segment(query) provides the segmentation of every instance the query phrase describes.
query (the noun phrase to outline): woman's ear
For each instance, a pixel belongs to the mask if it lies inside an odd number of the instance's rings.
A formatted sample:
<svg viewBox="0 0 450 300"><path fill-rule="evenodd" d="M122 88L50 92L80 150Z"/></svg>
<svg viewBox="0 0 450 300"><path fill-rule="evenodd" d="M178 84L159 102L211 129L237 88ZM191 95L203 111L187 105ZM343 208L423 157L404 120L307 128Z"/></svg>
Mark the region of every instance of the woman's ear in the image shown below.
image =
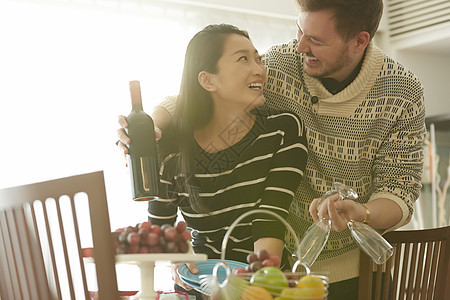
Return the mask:
<svg viewBox="0 0 450 300"><path fill-rule="evenodd" d="M198 80L201 86L207 91L212 92L216 90L215 84L214 83L214 79L212 78L213 74L211 74L205 71L201 71L198 75Z"/></svg>

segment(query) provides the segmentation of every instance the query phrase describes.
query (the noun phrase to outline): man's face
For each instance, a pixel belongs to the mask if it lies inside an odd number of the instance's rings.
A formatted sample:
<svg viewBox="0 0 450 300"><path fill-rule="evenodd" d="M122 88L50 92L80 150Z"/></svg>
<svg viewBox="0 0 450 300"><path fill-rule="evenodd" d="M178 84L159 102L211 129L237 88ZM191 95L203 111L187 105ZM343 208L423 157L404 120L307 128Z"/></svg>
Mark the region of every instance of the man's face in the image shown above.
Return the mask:
<svg viewBox="0 0 450 300"><path fill-rule="evenodd" d="M333 78L339 81L345 80L352 70L346 70L351 60L349 48L349 43L344 40L335 30L335 22L332 11L327 10L313 12L300 12L297 21L298 32L297 37L299 43L297 49L298 53L304 53L304 71L312 77L319 78Z"/></svg>

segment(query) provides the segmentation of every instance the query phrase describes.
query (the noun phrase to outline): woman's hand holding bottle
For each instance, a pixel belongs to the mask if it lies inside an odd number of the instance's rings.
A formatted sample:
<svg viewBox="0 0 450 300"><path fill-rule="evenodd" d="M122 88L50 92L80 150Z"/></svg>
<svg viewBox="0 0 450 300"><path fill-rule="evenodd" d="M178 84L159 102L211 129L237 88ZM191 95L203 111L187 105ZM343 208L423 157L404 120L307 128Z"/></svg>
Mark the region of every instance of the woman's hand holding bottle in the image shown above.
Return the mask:
<svg viewBox="0 0 450 300"><path fill-rule="evenodd" d="M131 141L125 130L128 126L128 123L126 117L122 115L118 115L118 123L120 127L117 131L117 134L118 140L116 143L118 147L122 150L124 155L127 155L129 152L129 145ZM162 132L155 124L155 134L156 140L159 140L162 136Z"/></svg>

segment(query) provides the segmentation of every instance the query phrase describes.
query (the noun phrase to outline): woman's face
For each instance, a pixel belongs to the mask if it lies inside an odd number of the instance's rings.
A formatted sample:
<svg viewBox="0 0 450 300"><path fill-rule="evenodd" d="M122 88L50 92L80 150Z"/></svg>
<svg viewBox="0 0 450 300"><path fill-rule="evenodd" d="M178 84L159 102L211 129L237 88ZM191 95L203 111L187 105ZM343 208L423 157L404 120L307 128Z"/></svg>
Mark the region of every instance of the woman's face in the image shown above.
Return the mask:
<svg viewBox="0 0 450 300"><path fill-rule="evenodd" d="M230 34L227 38L224 44L223 53L217 64L217 74L211 74L211 78L214 88L211 92L215 101L225 101L230 104L250 110L264 103L263 89L266 76L265 68L261 62L261 58L251 41L245 37L237 34Z"/></svg>

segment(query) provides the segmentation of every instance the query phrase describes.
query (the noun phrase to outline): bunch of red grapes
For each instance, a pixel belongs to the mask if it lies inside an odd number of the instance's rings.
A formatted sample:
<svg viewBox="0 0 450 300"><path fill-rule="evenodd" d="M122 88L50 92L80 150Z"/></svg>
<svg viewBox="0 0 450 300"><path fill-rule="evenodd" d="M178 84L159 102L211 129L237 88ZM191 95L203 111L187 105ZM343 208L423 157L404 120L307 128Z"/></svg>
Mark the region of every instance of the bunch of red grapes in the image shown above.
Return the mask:
<svg viewBox="0 0 450 300"><path fill-rule="evenodd" d="M156 253L185 253L189 251L189 242L191 238L190 232L186 228L186 223L183 221L179 221L175 227L168 224L165 224L161 226L147 222L138 223L136 226L129 226L124 228L120 228L113 232L113 238L116 254Z"/></svg>
<svg viewBox="0 0 450 300"><path fill-rule="evenodd" d="M247 273L253 273L257 271L263 267L275 267L280 268L281 260L279 256L274 254L270 254L265 250L261 250L256 253L252 253L248 254L247 259L246 258L248 265L244 268L237 267L233 269L233 275L244 275Z"/></svg>

